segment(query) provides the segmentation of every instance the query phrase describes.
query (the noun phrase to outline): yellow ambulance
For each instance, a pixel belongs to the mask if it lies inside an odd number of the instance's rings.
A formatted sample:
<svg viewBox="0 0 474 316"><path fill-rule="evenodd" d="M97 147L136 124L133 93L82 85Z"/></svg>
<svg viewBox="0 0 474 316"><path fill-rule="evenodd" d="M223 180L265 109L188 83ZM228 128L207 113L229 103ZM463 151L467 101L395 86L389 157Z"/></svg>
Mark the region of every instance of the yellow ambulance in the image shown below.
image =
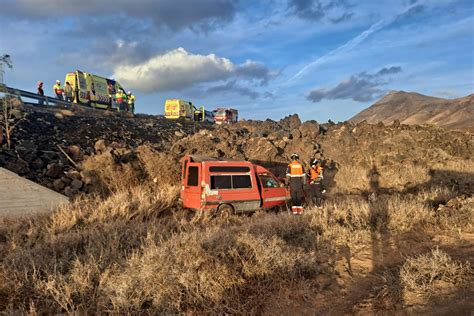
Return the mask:
<svg viewBox="0 0 474 316"><path fill-rule="evenodd" d="M165 110L164 108L165 117L169 119L180 119L180 118L188 120L194 120L194 114L196 110L192 102L186 101L179 99L167 99L165 102Z"/></svg>
<svg viewBox="0 0 474 316"><path fill-rule="evenodd" d="M73 90L73 102L79 104L88 105L95 108L110 109L118 110L118 108L113 101L115 94L118 89L123 89L121 85L114 80L102 77L77 70L74 72L70 72L66 74L65 82L63 83L69 82Z"/></svg>

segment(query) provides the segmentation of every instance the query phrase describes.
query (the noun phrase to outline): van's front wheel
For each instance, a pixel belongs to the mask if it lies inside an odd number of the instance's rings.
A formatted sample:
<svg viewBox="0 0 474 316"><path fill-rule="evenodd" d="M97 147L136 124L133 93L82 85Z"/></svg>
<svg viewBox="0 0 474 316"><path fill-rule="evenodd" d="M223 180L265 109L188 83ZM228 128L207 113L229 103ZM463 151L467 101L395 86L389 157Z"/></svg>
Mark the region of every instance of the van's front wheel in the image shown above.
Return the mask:
<svg viewBox="0 0 474 316"><path fill-rule="evenodd" d="M234 212L232 205L228 204L221 204L218 208L218 216L222 219L228 221Z"/></svg>

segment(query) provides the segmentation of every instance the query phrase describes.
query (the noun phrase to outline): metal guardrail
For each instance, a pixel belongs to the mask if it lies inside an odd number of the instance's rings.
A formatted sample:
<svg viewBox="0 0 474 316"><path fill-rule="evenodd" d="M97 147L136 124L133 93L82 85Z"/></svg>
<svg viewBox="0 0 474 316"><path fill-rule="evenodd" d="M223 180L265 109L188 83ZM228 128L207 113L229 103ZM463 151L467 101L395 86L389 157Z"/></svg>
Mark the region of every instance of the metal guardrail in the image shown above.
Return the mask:
<svg viewBox="0 0 474 316"><path fill-rule="evenodd" d="M5 85L0 85L0 93L3 93L29 99L33 99L39 101L38 105L41 105L41 100L43 103L42 105L50 106L48 105L61 105L69 107L73 104L72 103L52 97L48 96L43 96L27 91L9 87Z"/></svg>

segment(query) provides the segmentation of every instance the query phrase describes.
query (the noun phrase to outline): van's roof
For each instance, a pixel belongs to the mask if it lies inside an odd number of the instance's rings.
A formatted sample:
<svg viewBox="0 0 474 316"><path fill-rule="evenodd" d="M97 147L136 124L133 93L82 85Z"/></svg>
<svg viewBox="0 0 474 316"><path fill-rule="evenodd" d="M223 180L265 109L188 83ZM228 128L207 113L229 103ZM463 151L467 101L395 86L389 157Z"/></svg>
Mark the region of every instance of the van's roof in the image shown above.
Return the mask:
<svg viewBox="0 0 474 316"><path fill-rule="evenodd" d="M243 160L236 160L229 158L222 158L212 157L200 155L186 155L191 158L191 162L196 162L215 161L221 161L238 162L242 162L251 163L251 162Z"/></svg>
<svg viewBox="0 0 474 316"><path fill-rule="evenodd" d="M211 157L199 155L188 155L191 159L192 162L196 162L211 161L222 161L222 159L218 158Z"/></svg>

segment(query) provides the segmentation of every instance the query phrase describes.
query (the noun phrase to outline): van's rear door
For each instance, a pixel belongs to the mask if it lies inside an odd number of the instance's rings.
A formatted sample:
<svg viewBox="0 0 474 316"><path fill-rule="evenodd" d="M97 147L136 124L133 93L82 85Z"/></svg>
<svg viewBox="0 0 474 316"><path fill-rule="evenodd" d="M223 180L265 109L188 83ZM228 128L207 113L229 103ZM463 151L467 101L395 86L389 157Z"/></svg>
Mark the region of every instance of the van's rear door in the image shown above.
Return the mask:
<svg viewBox="0 0 474 316"><path fill-rule="evenodd" d="M186 172L184 182L183 184L184 186L182 197L183 201L183 206L186 208L192 208L197 209L201 208L201 189L202 191L201 183L202 179L201 172L201 163L196 163L188 162L186 168Z"/></svg>
<svg viewBox="0 0 474 316"><path fill-rule="evenodd" d="M284 204L288 198L287 194L287 190L281 186L281 184L272 174L268 173L259 173L258 176L260 181L262 198L262 208L270 208L278 206Z"/></svg>
<svg viewBox="0 0 474 316"><path fill-rule="evenodd" d="M80 103L84 103L85 104L89 102L88 95L88 91L86 75L82 72L81 71L77 71L77 80L78 86L77 84L78 90L78 95Z"/></svg>

